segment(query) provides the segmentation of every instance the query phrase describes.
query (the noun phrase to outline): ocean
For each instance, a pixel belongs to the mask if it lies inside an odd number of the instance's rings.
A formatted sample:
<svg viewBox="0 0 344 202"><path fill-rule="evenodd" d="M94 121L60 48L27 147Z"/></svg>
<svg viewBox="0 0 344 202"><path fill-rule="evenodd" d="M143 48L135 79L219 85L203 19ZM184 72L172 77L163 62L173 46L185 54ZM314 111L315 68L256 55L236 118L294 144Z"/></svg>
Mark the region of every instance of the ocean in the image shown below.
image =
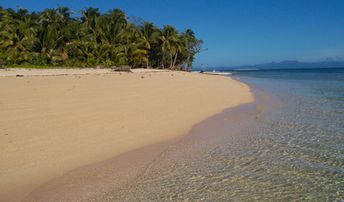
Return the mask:
<svg viewBox="0 0 344 202"><path fill-rule="evenodd" d="M256 102L225 111L222 115L218 115L205 122L195 126L189 135L160 155L159 159L151 163L144 173L136 180L118 192L110 194L112 199L123 200L141 200L170 201L188 200L193 201L298 201L344 201L344 69L293 69L291 70L272 70L234 71L232 77L250 85L256 98ZM206 134L199 134L206 130Z"/></svg>

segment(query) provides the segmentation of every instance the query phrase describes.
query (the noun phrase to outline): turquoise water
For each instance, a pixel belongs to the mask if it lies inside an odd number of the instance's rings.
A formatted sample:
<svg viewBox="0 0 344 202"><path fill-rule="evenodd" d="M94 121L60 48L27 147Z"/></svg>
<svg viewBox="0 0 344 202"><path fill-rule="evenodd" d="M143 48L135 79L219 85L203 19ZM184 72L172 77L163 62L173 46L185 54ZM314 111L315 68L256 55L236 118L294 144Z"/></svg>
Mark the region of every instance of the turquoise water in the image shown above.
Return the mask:
<svg viewBox="0 0 344 202"><path fill-rule="evenodd" d="M121 190L116 190L105 198L109 200L124 200L182 201L186 200L195 201L331 201L344 201L344 69L309 69L307 70L288 70L248 71L234 72L234 77L251 85L257 98L256 103L230 110L224 114L212 120L210 124L195 126L191 134L178 144L172 146L147 168L138 179L130 183ZM206 127L211 128L212 134L200 135Z"/></svg>

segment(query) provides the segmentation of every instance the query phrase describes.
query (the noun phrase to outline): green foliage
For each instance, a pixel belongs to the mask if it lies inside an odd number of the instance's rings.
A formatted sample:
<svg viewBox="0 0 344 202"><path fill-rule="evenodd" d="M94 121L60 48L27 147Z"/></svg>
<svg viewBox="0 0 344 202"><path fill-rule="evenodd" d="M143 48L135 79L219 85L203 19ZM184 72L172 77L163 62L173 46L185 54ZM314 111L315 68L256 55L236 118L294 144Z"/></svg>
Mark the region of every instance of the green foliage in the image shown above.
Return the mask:
<svg viewBox="0 0 344 202"><path fill-rule="evenodd" d="M79 18L71 17L71 11L66 7L59 7L55 9L45 9L44 11L36 13L34 12L30 13L25 9L20 9L16 11L9 9L4 9L0 7L0 58L6 66L35 66L39 67L54 66L64 66L93 67L97 65L102 65L108 67L115 66L128 65L133 67L183 69L188 70L192 65L195 55L199 52L202 41L198 40L193 32L189 29L181 33L173 27L168 24L161 29L149 22L144 22L140 24L134 24L129 22L127 17L124 12L118 9L114 9L102 14L95 8L90 8L80 11L81 17Z"/></svg>

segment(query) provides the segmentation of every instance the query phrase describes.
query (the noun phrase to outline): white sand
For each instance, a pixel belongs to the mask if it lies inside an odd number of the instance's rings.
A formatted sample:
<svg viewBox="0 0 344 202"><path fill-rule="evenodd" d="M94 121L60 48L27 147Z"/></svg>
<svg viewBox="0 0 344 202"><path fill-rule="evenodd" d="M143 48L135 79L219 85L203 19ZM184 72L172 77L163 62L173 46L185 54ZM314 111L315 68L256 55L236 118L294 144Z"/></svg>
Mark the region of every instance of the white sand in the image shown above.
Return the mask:
<svg viewBox="0 0 344 202"><path fill-rule="evenodd" d="M109 68L100 69L88 68L75 69L75 68L66 69L60 68L62 69L36 69L16 68L10 68L6 69L0 69L0 77L11 77L19 75L28 76L48 76L75 75L86 75L107 74L118 74L121 72L115 72L113 71ZM170 70L152 69L132 69L132 72L137 73L142 73L161 72L167 72Z"/></svg>
<svg viewBox="0 0 344 202"><path fill-rule="evenodd" d="M26 77L13 77L13 74L0 78L0 201L11 200L20 200L41 184L55 177L60 176L73 169L86 165L102 161L138 148L176 138L188 132L193 125L210 116L220 112L226 108L235 106L253 101L249 86L227 77L196 74L181 72L158 72L116 73L106 74L108 70L48 70L34 70L34 74L27 70L13 71L14 75L29 72ZM37 76L57 73L62 76ZM4 75L5 70L1 70L0 75ZM74 75L61 75L62 74L76 74Z"/></svg>

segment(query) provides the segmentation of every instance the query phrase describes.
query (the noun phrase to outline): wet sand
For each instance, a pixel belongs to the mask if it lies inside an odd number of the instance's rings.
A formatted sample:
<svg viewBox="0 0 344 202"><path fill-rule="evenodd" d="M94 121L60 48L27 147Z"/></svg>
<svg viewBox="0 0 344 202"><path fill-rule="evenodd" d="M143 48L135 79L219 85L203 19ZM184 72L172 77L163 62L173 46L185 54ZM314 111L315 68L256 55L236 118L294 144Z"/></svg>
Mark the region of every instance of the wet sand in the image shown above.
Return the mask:
<svg viewBox="0 0 344 202"><path fill-rule="evenodd" d="M141 170L172 142L188 132L193 125L229 107L233 107L253 100L249 87L228 77L211 76L181 72L141 72L130 74L126 73L21 77L0 77L0 126L0 144L1 148L0 161L0 199L14 201L29 197L25 199L62 200L80 193L87 198L91 198L108 188L107 183L123 184L139 174ZM140 154L139 149L150 145L156 145ZM98 190L89 191L98 186ZM112 160L118 158L122 160Z"/></svg>
<svg viewBox="0 0 344 202"><path fill-rule="evenodd" d="M158 173L171 167L169 160L176 161L176 159L183 160L183 154L196 153L201 152L194 148L199 147L201 150L206 149L211 150L221 144L222 139L225 135L227 139L229 134L237 133L243 123L259 118L262 111L264 111L264 106L258 102L244 104L233 108L229 108L194 125L188 133L180 137L173 140L148 146L135 150L126 153L105 161L85 166L71 171L61 177L58 177L42 185L28 196L24 201L117 201L150 200L145 194L153 194L151 193L141 193L136 186L138 182L141 184L145 177L149 176L156 171ZM141 198L137 198L130 194L138 192ZM174 158L170 157L176 154L178 156ZM217 137L212 137L215 133ZM237 140L234 136L232 140ZM160 174L155 174L157 178ZM155 168L155 171L150 170Z"/></svg>

